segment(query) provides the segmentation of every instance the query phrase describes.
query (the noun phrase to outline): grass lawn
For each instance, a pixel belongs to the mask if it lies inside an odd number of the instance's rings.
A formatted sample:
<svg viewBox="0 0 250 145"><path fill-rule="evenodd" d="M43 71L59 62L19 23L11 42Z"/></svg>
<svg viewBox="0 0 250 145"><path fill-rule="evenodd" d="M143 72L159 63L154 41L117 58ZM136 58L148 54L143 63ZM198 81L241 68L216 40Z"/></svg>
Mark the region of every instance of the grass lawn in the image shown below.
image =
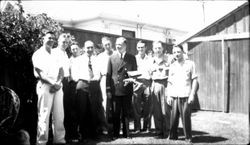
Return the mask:
<svg viewBox="0 0 250 145"><path fill-rule="evenodd" d="M249 144L249 116L245 114L227 113L220 112L202 111L192 112L192 124L193 144ZM181 121L180 120L179 131L179 140L174 141L165 139L160 139L153 133L146 133L132 134L132 139L126 139L120 138L112 141L108 140L105 136L96 141L89 140L87 144L145 144L188 144L184 140L184 135L182 129ZM131 123L130 129L133 129L133 123ZM79 143L76 145L81 145L84 143Z"/></svg>

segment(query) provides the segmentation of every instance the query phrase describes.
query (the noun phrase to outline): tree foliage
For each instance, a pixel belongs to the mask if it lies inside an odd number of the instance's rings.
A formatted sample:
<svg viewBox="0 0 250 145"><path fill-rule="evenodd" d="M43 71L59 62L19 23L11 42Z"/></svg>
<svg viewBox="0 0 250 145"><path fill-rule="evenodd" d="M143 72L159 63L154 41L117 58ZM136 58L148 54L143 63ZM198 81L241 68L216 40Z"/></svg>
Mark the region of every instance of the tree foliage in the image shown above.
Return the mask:
<svg viewBox="0 0 250 145"><path fill-rule="evenodd" d="M25 18L24 16L24 12L21 5L20 1L17 5L19 9L14 11L6 11L0 12L1 21L0 24L0 53L2 58L6 59L5 63L22 61L22 59L26 59L26 55L31 56L33 52L41 46L42 42L42 37L41 37L46 30L52 31L56 33L58 36L63 30L62 25L54 20L47 16L47 14L41 14L33 16L28 14Z"/></svg>
<svg viewBox="0 0 250 145"><path fill-rule="evenodd" d="M8 86L15 90L18 94L19 89L21 94L31 92L35 86L34 84L35 80L33 76L33 68L31 58L35 50L39 48L42 44L42 37L45 31L53 31L57 36L64 31L61 24L49 17L45 14L32 15L28 14L24 17L24 11L22 7L20 0L17 5L17 9L9 11L1 11L0 14L0 60L1 58L0 65L0 70L4 69L0 73L7 72L9 73L1 74L5 77L9 77L8 81L13 81L11 82L4 82L3 85L8 84L14 84L14 86ZM25 94L24 94L26 98L30 94Z"/></svg>

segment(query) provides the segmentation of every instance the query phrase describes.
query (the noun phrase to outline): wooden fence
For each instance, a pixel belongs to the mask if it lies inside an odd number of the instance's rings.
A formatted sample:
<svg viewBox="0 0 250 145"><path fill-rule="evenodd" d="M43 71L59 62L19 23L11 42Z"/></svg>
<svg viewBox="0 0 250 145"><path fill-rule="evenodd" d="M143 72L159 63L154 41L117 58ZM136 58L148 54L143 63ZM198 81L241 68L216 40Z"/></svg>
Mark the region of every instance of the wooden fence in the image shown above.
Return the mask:
<svg viewBox="0 0 250 145"><path fill-rule="evenodd" d="M244 113L249 113L249 83L250 79L249 74L250 51L249 46L249 38L236 39L232 39L222 40L217 40L190 42L188 44L189 51L189 55L190 59L194 60L196 64L197 70L199 76L198 81L199 81L198 100L196 103L196 109L200 109L209 110L229 112Z"/></svg>

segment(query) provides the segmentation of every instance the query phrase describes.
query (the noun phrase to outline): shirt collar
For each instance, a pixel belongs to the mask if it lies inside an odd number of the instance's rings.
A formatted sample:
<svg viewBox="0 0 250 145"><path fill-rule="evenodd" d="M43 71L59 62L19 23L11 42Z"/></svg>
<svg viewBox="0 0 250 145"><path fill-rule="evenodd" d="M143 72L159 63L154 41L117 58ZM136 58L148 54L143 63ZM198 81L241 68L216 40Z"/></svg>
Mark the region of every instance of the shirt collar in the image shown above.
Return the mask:
<svg viewBox="0 0 250 145"><path fill-rule="evenodd" d="M142 57L138 54L136 55L137 59L143 60L147 60L148 59L148 55L146 53L144 57L145 58L140 58Z"/></svg>
<svg viewBox="0 0 250 145"><path fill-rule="evenodd" d="M121 57L121 54L123 59L124 57L126 53L127 52L123 52L122 54L119 52L119 56Z"/></svg>

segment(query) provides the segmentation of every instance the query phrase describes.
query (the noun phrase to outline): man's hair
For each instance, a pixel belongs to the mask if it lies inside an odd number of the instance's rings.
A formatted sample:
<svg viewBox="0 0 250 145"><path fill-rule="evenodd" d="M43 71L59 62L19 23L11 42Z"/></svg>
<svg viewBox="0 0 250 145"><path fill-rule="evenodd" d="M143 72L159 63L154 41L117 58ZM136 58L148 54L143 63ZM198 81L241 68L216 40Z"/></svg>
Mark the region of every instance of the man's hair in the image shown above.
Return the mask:
<svg viewBox="0 0 250 145"><path fill-rule="evenodd" d="M116 40L116 41L120 40L124 43L127 44L127 42L126 38L122 37L118 37Z"/></svg>
<svg viewBox="0 0 250 145"><path fill-rule="evenodd" d="M145 45L146 48L146 42L141 40L140 39L137 43L137 45L141 43Z"/></svg>
<svg viewBox="0 0 250 145"><path fill-rule="evenodd" d="M50 31L46 30L44 33L43 37L47 35L48 34L54 35L56 34L52 31Z"/></svg>
<svg viewBox="0 0 250 145"><path fill-rule="evenodd" d="M176 47L182 49L180 50L184 52L183 46L181 45L174 45L173 48Z"/></svg>
<svg viewBox="0 0 250 145"><path fill-rule="evenodd" d="M70 44L73 45L78 45L80 44L76 41L74 41Z"/></svg>
<svg viewBox="0 0 250 145"><path fill-rule="evenodd" d="M157 44L161 44L163 48L163 42L159 40L155 41L152 43L153 46Z"/></svg>
<svg viewBox="0 0 250 145"><path fill-rule="evenodd" d="M111 41L111 39L109 37L105 36L104 37L103 36L101 40L102 42L105 41Z"/></svg>
<svg viewBox="0 0 250 145"><path fill-rule="evenodd" d="M88 41L85 41L84 46L84 48L87 43L92 43L94 47L95 45L96 44L92 41L90 40L86 40Z"/></svg>

